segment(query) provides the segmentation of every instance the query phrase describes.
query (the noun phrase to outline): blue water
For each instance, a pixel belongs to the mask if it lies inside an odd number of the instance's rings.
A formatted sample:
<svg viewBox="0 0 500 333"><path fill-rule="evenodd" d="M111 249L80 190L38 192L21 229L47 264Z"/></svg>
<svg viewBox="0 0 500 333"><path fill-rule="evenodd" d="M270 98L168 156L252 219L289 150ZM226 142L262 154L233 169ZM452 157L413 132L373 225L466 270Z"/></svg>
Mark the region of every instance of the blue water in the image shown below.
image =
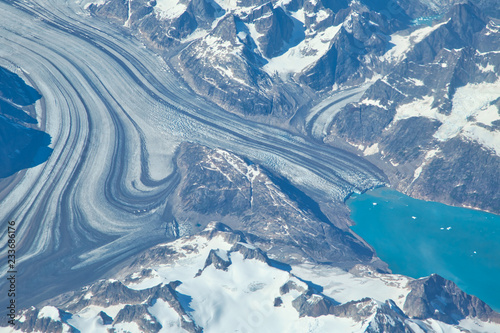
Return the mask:
<svg viewBox="0 0 500 333"><path fill-rule="evenodd" d="M434 21L440 20L443 16L441 15L436 15L438 16L421 17L416 19L411 22L416 26L425 25L423 24L431 26Z"/></svg>
<svg viewBox="0 0 500 333"><path fill-rule="evenodd" d="M374 247L379 257L387 263L393 272L417 278L436 273L453 281L466 292L480 298L498 312L500 307L500 216L479 211L448 206L443 204L413 199L396 191L385 188L379 188L360 195L354 195L346 201L351 211L351 217L356 224L352 229Z"/></svg>

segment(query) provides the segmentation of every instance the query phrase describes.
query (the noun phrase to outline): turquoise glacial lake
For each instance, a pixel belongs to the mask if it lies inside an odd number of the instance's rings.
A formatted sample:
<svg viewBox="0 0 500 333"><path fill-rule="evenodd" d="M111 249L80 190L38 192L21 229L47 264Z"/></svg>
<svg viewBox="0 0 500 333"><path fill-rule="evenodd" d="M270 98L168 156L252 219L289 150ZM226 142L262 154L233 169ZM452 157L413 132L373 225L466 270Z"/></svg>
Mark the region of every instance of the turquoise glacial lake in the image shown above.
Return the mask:
<svg viewBox="0 0 500 333"><path fill-rule="evenodd" d="M496 311L500 311L500 216L470 209L453 207L438 203L413 199L396 191L386 188L379 188L360 195L353 195L346 201L351 211L351 217L356 224L351 228L372 246L380 258L386 262L394 273L407 275L416 279L435 273L453 281L466 292L478 297L487 303Z"/></svg>

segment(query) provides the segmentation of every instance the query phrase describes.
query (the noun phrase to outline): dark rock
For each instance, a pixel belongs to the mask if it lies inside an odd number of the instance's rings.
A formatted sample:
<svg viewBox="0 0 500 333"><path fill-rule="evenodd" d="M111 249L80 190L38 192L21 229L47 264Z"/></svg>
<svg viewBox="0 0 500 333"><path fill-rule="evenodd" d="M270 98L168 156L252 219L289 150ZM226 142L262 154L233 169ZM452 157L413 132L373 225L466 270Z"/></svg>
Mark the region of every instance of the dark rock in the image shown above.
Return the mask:
<svg viewBox="0 0 500 333"><path fill-rule="evenodd" d="M442 153L428 164L423 170L420 176L410 188L409 194L421 198L427 198L454 205L461 205L481 208L494 212L500 212L500 195L498 189L500 185L498 174L500 167L500 156L482 148L478 143L465 141L457 137L441 144Z"/></svg>
<svg viewBox="0 0 500 333"><path fill-rule="evenodd" d="M128 17L129 13L128 0L113 0L106 2L102 5L91 4L88 9L92 14L104 17L110 19L119 21L122 24L124 24Z"/></svg>
<svg viewBox="0 0 500 333"><path fill-rule="evenodd" d="M282 53L282 50L285 44L289 42L292 36L294 24L291 18L285 13L281 7L272 8L270 8L271 14L265 17L262 17L255 21L255 29L263 35L258 39L265 57L271 58Z"/></svg>
<svg viewBox="0 0 500 333"><path fill-rule="evenodd" d="M71 312L76 312L90 305L102 306L106 307L119 304L139 304L150 294L155 292L159 287L159 286L139 291L128 288L119 281L115 281L101 280L77 293L63 305L64 309ZM91 294L91 297L86 296Z"/></svg>
<svg viewBox="0 0 500 333"><path fill-rule="evenodd" d="M477 49L477 33L484 29L486 25L485 19L479 11L477 7L470 3L454 5L443 20L449 20L449 22L443 25L434 31L426 38L415 46L408 56L409 60L421 63L431 62L441 49L459 49L463 47L473 46Z"/></svg>
<svg viewBox="0 0 500 333"><path fill-rule="evenodd" d="M392 121L396 113L394 109L390 108L386 109L371 105L352 105L352 104L345 107L343 111L337 114L334 119L332 125L332 133L345 138L352 142L364 144L380 140L383 131Z"/></svg>
<svg viewBox="0 0 500 333"><path fill-rule="evenodd" d="M100 316L103 323L103 325L111 325L113 322L113 318L112 318L103 311L100 311L98 315Z"/></svg>
<svg viewBox="0 0 500 333"><path fill-rule="evenodd" d="M328 299L322 296L314 294L313 295L303 294L298 297L292 301L292 304L299 314L299 317L314 317L314 318L327 315L331 313L331 309L336 305Z"/></svg>
<svg viewBox="0 0 500 333"><path fill-rule="evenodd" d="M205 264L203 270L212 264L216 269L220 270L227 271L229 266L231 265L231 261L229 257L227 261L221 258L217 252L221 250L216 250L212 249L209 254L205 262Z"/></svg>
<svg viewBox="0 0 500 333"><path fill-rule="evenodd" d="M293 281L287 281L284 285L280 287L280 291L279 289L281 295L284 295L288 293L292 290L296 290L302 293L306 290L301 286L299 286Z"/></svg>
<svg viewBox="0 0 500 333"><path fill-rule="evenodd" d="M335 315L340 317L351 318L357 321L365 321L367 318L372 317L365 332L370 333L386 332L395 333L407 333L414 332L411 328L406 325L405 321L408 317L397 306L392 300L389 300L384 303L379 303L369 298L365 298L358 301L353 301L333 307L331 311Z"/></svg>
<svg viewBox="0 0 500 333"><path fill-rule="evenodd" d="M187 331L193 333L199 333L203 332L203 328L197 325L197 324L193 319L189 312L189 304L183 304L180 299L180 294L174 290L182 283L179 281L174 281L158 289L149 299L148 305L152 306L158 299L162 299L168 303L178 314L180 318L181 322L181 327ZM188 296L182 295L186 298L191 299Z"/></svg>
<svg viewBox="0 0 500 333"><path fill-rule="evenodd" d="M16 320L15 329L19 330L22 332L31 332L54 333L60 333L65 332L78 333L75 329L69 325L58 320L54 320L48 317L43 317L39 318L40 309L31 306L31 308L23 310L18 314L19 317L24 316L23 321ZM7 318L5 315L0 318L0 331L10 326L12 328L7 322L8 316ZM61 318L61 315L66 313L58 309Z"/></svg>
<svg viewBox="0 0 500 333"><path fill-rule="evenodd" d="M147 310L147 305L143 304L135 304L133 305L125 305L125 307L119 311L114 320L113 324L126 323L136 323L141 330L148 332L155 333L160 331L162 327L156 320Z"/></svg>
<svg viewBox="0 0 500 333"><path fill-rule="evenodd" d="M205 237L209 240L213 239L215 237L221 237L228 243L233 244L239 242L246 242L246 237L242 232L233 230L228 226L220 222L212 222L207 225L207 227L199 234Z"/></svg>
<svg viewBox="0 0 500 333"><path fill-rule="evenodd" d="M351 318L357 321L361 321L366 318L373 314L377 305L371 298L365 298L355 301L351 301L337 306L332 309L333 315L340 317Z"/></svg>
<svg viewBox="0 0 500 333"><path fill-rule="evenodd" d="M0 97L11 102L22 106L26 106L30 105L34 103L42 97L34 88L26 84L24 80L16 74L6 69L7 68L0 67Z"/></svg>
<svg viewBox="0 0 500 333"><path fill-rule="evenodd" d="M182 176L177 193L174 213L177 221L205 224L207 220L219 220L234 229L243 231L248 237L253 237L252 243L275 256L277 260L287 263L289 256L310 258L349 266L364 262L370 262L373 255L370 249L357 240L353 235L336 228L322 212L317 203L284 179L273 176L267 171L230 153L220 152L192 144L183 144L180 148L177 163ZM243 245L236 245L242 251L250 251ZM274 246L268 243L267 239L273 239ZM353 262L353 257L360 258Z"/></svg>
<svg viewBox="0 0 500 333"><path fill-rule="evenodd" d="M310 293L304 293L292 301L292 304L299 314L299 317L305 317L303 316L313 317L317 317L330 314L333 312L333 309L338 303L331 299L323 295L316 294Z"/></svg>
<svg viewBox="0 0 500 333"><path fill-rule="evenodd" d="M244 259L253 259L269 264L269 258L268 258L266 253L260 249L247 244L241 243L241 242L233 245L229 252L232 253L237 252L242 254Z"/></svg>
<svg viewBox="0 0 500 333"><path fill-rule="evenodd" d="M35 89L27 85L22 78L4 68L0 67L0 179L8 177L21 170L39 165L47 160L52 153L52 149L47 147L51 144L51 137L46 133L36 128L37 121L35 118L34 103L42 97Z"/></svg>
<svg viewBox="0 0 500 333"><path fill-rule="evenodd" d="M496 313L486 304L476 297L467 294L458 288L454 282L447 280L436 274L434 274L428 277L415 280L409 283L411 290L406 299L404 306L404 310L407 315L412 318L421 319L431 318L451 324L457 324L459 320L469 317L477 318L484 321L500 322L500 314Z"/></svg>
<svg viewBox="0 0 500 333"><path fill-rule="evenodd" d="M385 156L390 159L400 164L411 162L425 155L425 152L429 150L433 147L434 142L429 142L429 138L433 135L441 124L439 121L429 119L427 118L419 117L417 118L410 118L399 121L396 126L392 131L391 135L387 135L382 141L382 145L384 152L387 152Z"/></svg>

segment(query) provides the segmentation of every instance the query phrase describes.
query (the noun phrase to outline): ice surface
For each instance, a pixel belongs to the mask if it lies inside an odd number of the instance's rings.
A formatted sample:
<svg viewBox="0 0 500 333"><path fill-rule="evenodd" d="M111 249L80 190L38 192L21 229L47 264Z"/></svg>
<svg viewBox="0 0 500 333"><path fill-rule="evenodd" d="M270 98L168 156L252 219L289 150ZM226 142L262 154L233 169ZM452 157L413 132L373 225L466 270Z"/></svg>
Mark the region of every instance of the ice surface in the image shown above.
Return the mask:
<svg viewBox="0 0 500 333"><path fill-rule="evenodd" d="M82 14L84 2L65 2L41 0L33 6L19 3L28 13L40 4L45 10L43 20L34 20L32 16L6 3L0 3L0 65L23 68L29 81L34 82L43 98L37 106L37 118L45 131L51 135L53 152L47 162L20 174L9 189L0 189L0 218L21 220L16 235L21 239L32 239L23 249L19 264L26 265L20 278L26 281L26 293L43 299L38 286L28 275L58 269L52 261L42 269L42 260L54 255L65 260L67 269L60 271L61 281L53 281L42 273L47 282L45 293L62 283L69 289L80 286L82 279L96 278L134 253L165 240L163 213L164 206L175 189L175 165L171 159L179 142L188 141L238 153L274 172L286 177L303 191L320 195L327 200L340 200L353 191L359 191L383 183L383 176L369 164L361 159L283 130L232 115L194 95L183 83L178 80L159 57L136 40L123 35L122 29ZM207 37L216 52L228 44L218 39ZM241 170L251 180L258 175L258 169ZM228 10L234 3L221 2ZM168 6L178 6L178 2L173 0Z"/></svg>

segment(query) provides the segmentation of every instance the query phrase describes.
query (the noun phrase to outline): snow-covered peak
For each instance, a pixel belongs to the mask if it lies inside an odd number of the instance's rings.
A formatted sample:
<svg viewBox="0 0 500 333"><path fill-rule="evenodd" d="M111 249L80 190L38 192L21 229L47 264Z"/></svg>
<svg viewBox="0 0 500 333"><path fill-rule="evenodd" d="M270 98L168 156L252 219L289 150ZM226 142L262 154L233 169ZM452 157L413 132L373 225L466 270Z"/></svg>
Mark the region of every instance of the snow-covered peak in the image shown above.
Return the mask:
<svg viewBox="0 0 500 333"><path fill-rule="evenodd" d="M426 332L454 332L453 326L433 319L418 320L408 318L401 309L410 290L409 285L413 280L403 276L379 273L367 266L357 266L350 272L326 265L308 265L288 266L275 262L260 260L244 251L259 251L262 255L267 256L256 247L228 236L235 233L228 228L212 222L204 233L216 231L215 237L197 236L180 239L172 243L157 246L147 251L152 255L144 257L126 270L128 276L108 281L104 280L85 288L74 296L78 303L70 300L66 305L67 316L61 319L58 308L47 306L38 311L38 319L49 317L56 323L67 328L73 327L82 332L104 332L109 329L124 330L131 332L149 331L162 332L231 332L246 329L251 331L322 332L332 331L347 332L395 332L404 327L412 328L419 327ZM483 322L476 319L463 321L469 327L478 329ZM36 309L23 311L25 325ZM93 297L82 302L89 289L94 293ZM213 260L222 260L226 265L219 265Z"/></svg>
<svg viewBox="0 0 500 333"><path fill-rule="evenodd" d="M178 0L156 0L156 6L153 8L160 19L173 19L178 17L185 12L187 8L186 4Z"/></svg>

